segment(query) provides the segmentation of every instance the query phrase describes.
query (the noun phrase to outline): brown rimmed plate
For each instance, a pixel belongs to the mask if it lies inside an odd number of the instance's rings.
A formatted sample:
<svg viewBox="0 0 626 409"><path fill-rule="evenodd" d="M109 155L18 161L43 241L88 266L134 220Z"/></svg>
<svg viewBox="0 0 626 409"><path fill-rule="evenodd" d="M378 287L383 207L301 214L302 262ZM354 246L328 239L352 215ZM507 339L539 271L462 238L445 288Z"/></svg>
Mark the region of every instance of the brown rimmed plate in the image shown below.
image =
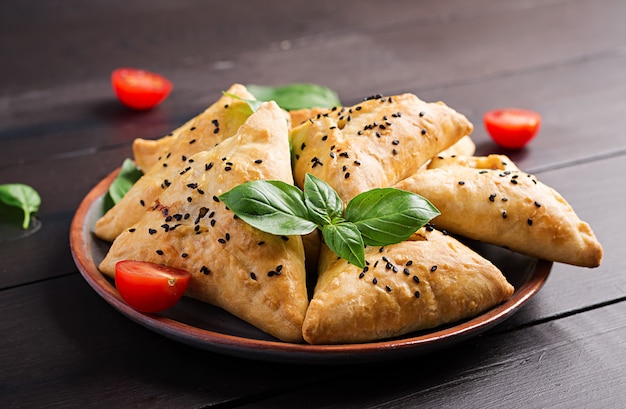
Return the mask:
<svg viewBox="0 0 626 409"><path fill-rule="evenodd" d="M513 296L504 303L474 318L447 326L411 334L394 339L360 344L316 345L285 343L266 334L247 323L216 307L185 297L172 309L160 314L143 314L129 307L121 298L112 281L101 274L97 267L109 248L109 244L95 237L93 231L96 220L103 214L103 197L117 174L118 169L110 174L94 187L81 203L73 219L70 234L70 245L75 262L83 277L94 290L120 313L140 324L160 334L180 342L209 351L240 357L260 360L280 362L322 364L359 363L379 361L417 355L450 346L475 336L500 323L509 317L532 298L546 282L553 263L524 256L497 247L476 243L468 243L471 247L498 266L515 289Z"/></svg>

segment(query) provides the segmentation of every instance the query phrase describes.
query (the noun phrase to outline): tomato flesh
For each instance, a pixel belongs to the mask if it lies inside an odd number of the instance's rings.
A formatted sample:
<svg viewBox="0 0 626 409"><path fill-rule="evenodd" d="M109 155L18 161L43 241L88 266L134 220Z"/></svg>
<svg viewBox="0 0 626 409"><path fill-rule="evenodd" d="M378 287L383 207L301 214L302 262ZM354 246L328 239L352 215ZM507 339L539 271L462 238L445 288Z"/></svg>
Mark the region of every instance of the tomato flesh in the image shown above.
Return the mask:
<svg viewBox="0 0 626 409"><path fill-rule="evenodd" d="M143 312L153 313L165 310L175 305L184 294L190 279L190 274L186 271L149 262L129 260L116 262L115 281L116 286L123 300L136 310Z"/></svg>
<svg viewBox="0 0 626 409"><path fill-rule="evenodd" d="M486 112L483 117L483 122L488 133L497 144L505 148L512 149L518 149L523 147L532 140L537 133L541 123L541 117L539 113L521 108L506 108Z"/></svg>
<svg viewBox="0 0 626 409"><path fill-rule="evenodd" d="M147 110L152 108L161 103L170 93L173 87L172 83L163 76L156 73L144 70L131 68L120 68L113 71L111 78L112 86L116 95L121 102L128 107L137 110Z"/></svg>

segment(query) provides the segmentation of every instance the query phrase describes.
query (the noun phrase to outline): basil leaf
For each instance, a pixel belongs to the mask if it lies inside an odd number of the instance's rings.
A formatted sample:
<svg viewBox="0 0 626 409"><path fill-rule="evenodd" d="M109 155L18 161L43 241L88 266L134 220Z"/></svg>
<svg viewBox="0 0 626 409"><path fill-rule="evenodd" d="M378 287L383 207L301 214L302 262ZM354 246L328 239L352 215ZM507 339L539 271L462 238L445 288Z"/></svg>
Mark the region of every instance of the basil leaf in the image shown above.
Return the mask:
<svg viewBox="0 0 626 409"><path fill-rule="evenodd" d="M233 188L219 197L236 215L254 227L266 232L277 235L301 235L309 233L316 229L317 225L308 219L308 212L304 200L303 193L296 186L280 181L270 181L261 180L246 182Z"/></svg>
<svg viewBox="0 0 626 409"><path fill-rule="evenodd" d="M24 214L22 225L22 229L28 229L30 223L31 215L37 212L41 203L41 199L37 191L29 185L18 183L0 185L0 201L7 205L15 207L21 208Z"/></svg>
<svg viewBox="0 0 626 409"><path fill-rule="evenodd" d="M304 188L304 199L312 220L320 226L333 223L333 221L344 221L341 218L343 211L343 203L336 191L328 184L322 180L308 173L305 175Z"/></svg>
<svg viewBox="0 0 626 409"><path fill-rule="evenodd" d="M355 224L362 235L364 243L368 245L385 245L397 243L406 239L440 213L428 200L417 194L393 188L378 188L359 194L348 203L344 216L346 220Z"/></svg>
<svg viewBox="0 0 626 409"><path fill-rule="evenodd" d="M261 105L264 101L262 100L254 100L246 99L234 94L226 92L223 92L223 94L232 98L240 100L246 102L250 109L251 109L252 113L256 112Z"/></svg>
<svg viewBox="0 0 626 409"><path fill-rule="evenodd" d="M349 262L361 268L365 268L364 244L360 232L355 224L348 222L343 222L336 224L330 224L323 226L322 233L324 241L328 247L340 257L344 258Z"/></svg>
<svg viewBox="0 0 626 409"><path fill-rule="evenodd" d="M314 84L306 83L295 83L293 84L277 86L245 85L249 92L254 95L256 99L263 101L268 101L273 100L282 108L286 110L294 110L306 108L323 107L329 108L342 105L336 93L332 90L326 87Z"/></svg>
<svg viewBox="0 0 626 409"><path fill-rule="evenodd" d="M132 160L127 158L123 163L119 173L108 189L108 193L113 202L117 204L143 174L136 166Z"/></svg>

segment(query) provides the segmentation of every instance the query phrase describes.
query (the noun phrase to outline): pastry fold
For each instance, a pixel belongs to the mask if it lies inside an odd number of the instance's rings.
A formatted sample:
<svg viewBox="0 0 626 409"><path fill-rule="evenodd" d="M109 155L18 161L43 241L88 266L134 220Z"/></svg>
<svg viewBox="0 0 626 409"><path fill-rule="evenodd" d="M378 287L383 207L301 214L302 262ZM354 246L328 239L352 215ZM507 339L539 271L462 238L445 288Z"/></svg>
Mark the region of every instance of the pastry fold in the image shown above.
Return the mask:
<svg viewBox="0 0 626 409"><path fill-rule="evenodd" d="M246 102L225 94L216 102L200 114L175 131L173 135L164 137L153 143L144 144L143 148L135 146L134 150L139 155L137 162L145 173L133 186L127 194L96 223L95 234L101 239L112 241L125 229L139 220L146 208L171 182L180 169L186 167L189 159L193 154L210 149L220 142L233 136L252 112ZM236 84L227 91L244 99L251 96L242 85ZM152 162L156 155L156 162Z"/></svg>
<svg viewBox="0 0 626 409"><path fill-rule="evenodd" d="M311 344L331 344L365 342L403 335L414 331L431 328L475 316L509 298L514 290L496 266L454 238L431 228L422 228L408 240L381 248L369 246L365 249L367 266L361 269L338 258L324 245L320 259L319 278L303 324L304 339Z"/></svg>
<svg viewBox="0 0 626 409"><path fill-rule="evenodd" d="M321 112L290 131L295 183L302 188L306 173L310 173L326 181L336 190L343 201L347 203L351 198L362 192L379 187L388 187L411 175L435 155L451 146L464 136L469 135L473 127L466 117L441 102L428 104L411 93L388 97L374 97L351 107L335 108L326 113Z"/></svg>
<svg viewBox="0 0 626 409"><path fill-rule="evenodd" d="M186 295L220 307L281 340L291 342L302 342L302 324L308 303L303 243L300 236L279 237L257 230L238 218L219 200L219 196L234 187L250 180L279 180L293 184L289 158L288 126L283 111L273 102L266 102L247 119L234 136L225 140L212 149L195 154L174 172L167 187L161 190L153 201L147 202L138 221L125 229L115 240L99 268L105 274L113 278L117 261L128 259L148 261L186 270L192 274Z"/></svg>
<svg viewBox="0 0 626 409"><path fill-rule="evenodd" d="M438 228L476 240L501 246L520 253L547 260L585 267L598 267L602 258L602 248L589 225L580 219L565 199L555 190L539 181L536 177L519 170L509 158L503 155L490 155L486 157L461 157L434 159L427 170L420 171L393 186L419 194L430 200L442 213L432 221Z"/></svg>

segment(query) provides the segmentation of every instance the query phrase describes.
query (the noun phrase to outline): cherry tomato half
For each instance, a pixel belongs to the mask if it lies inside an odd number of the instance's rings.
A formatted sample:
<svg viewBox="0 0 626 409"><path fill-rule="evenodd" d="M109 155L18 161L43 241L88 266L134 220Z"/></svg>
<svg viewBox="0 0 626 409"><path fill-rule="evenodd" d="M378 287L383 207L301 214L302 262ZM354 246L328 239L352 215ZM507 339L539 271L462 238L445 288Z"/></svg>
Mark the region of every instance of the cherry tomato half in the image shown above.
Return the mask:
<svg viewBox="0 0 626 409"><path fill-rule="evenodd" d="M159 74L139 69L129 68L120 68L113 71L111 78L112 86L119 100L128 107L138 110L147 110L153 108L164 100L169 94L173 87L172 83L167 79Z"/></svg>
<svg viewBox="0 0 626 409"><path fill-rule="evenodd" d="M484 124L487 131L494 141L499 145L505 148L512 149L518 149L524 147L527 143L531 141L538 131L541 123L541 117L539 113L532 111L519 108L505 108L486 112L483 117Z"/></svg>
<svg viewBox="0 0 626 409"><path fill-rule="evenodd" d="M155 313L170 308L176 304L183 295L189 283L190 275L187 271L144 261L124 260L116 263L115 284L122 298L133 308L142 312Z"/></svg>

